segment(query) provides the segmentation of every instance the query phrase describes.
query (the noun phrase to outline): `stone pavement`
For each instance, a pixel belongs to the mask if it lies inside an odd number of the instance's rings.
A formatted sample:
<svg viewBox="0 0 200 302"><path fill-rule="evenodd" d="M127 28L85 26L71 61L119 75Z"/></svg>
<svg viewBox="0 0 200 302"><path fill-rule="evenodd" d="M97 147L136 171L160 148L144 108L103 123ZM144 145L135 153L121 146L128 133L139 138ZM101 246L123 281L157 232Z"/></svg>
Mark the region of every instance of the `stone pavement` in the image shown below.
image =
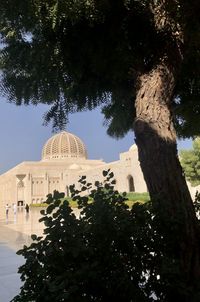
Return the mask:
<svg viewBox="0 0 200 302"><path fill-rule="evenodd" d="M24 261L23 257L16 255L16 251L23 247L24 244L28 245L31 243L31 239L30 235L35 234L40 235L43 231L43 224L38 222L40 215L40 209L36 208L30 211L28 216L23 208L19 208L15 216L11 207L9 210L8 219L6 219L5 209L0 206L0 302L10 302L15 295L19 293L21 284L22 285L19 274L17 273L18 267L22 265Z"/></svg>

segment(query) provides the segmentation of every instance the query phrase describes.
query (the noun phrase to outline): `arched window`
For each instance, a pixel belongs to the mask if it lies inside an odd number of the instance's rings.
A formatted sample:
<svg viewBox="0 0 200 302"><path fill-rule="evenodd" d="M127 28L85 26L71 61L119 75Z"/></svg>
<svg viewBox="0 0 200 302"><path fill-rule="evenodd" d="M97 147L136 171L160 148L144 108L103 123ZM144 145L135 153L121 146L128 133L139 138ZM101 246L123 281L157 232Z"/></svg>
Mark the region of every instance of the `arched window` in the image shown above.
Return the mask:
<svg viewBox="0 0 200 302"><path fill-rule="evenodd" d="M128 186L129 192L135 192L135 189L133 177L130 175L127 177L128 181Z"/></svg>

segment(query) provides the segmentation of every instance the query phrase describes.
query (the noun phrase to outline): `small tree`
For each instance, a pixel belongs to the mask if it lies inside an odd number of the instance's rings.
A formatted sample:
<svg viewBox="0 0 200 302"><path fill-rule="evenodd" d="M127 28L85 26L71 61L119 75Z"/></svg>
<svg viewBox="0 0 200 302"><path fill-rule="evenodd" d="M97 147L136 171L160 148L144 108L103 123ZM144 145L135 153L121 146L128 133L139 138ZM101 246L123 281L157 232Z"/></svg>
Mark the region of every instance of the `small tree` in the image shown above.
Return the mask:
<svg viewBox="0 0 200 302"><path fill-rule="evenodd" d="M180 154L181 164L184 170L187 180L190 181L193 186L196 186L200 184L200 138L196 138L193 143L193 149L191 150L181 150Z"/></svg>
<svg viewBox="0 0 200 302"><path fill-rule="evenodd" d="M103 185L98 182L94 183L96 187L87 198L78 194L91 188L91 184L86 182L86 176L79 179L83 189L79 191L72 185L71 190L73 199L78 201L80 212L80 218L76 218L67 201L61 203L62 193L54 192L53 196L49 194L47 202L49 206L46 210L40 211L43 216L39 221L45 224L44 237L39 237L32 235L33 242L29 247L25 246L17 253L24 256L26 260L25 264L20 267L21 278L24 283L18 296L14 297L13 302L48 301L88 302L92 301L105 302L134 302L151 302L156 297L157 301L199 301L191 299L198 297L199 286L194 290L186 285L184 273L181 269L180 255L177 246L183 224L178 216L175 221L169 220L164 209L154 207L150 201L143 205L135 204L130 211L125 203L126 198L125 194L121 195L114 189L113 173L104 171L105 181ZM89 198L93 198L93 202L88 202ZM169 222L163 225L163 221Z"/></svg>

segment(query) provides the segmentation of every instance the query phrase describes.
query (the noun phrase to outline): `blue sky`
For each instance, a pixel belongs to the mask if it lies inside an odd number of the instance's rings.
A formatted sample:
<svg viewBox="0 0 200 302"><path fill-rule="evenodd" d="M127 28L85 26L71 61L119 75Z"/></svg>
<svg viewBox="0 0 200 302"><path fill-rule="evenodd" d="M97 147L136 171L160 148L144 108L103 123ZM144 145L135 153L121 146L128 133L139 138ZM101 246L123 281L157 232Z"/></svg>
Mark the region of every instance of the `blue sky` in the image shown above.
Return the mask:
<svg viewBox="0 0 200 302"><path fill-rule="evenodd" d="M43 115L46 111L48 107L44 105L32 106L17 106L7 103L5 99L1 98L0 123L0 135L1 139L0 158L0 174L15 166L17 164L23 161L34 160L40 160L42 148L47 139L53 135L51 125L47 126L43 126ZM89 159L102 159L107 162L118 160L120 151L121 152L127 151L134 141L134 133L130 132L123 139L117 140L108 136L106 133L106 129L103 125L103 116L99 109L93 111L89 112L76 113L70 116L69 123L67 127L68 131L78 136L82 139L86 146L88 153ZM191 141L185 141L179 142L178 146L182 149L191 147Z"/></svg>

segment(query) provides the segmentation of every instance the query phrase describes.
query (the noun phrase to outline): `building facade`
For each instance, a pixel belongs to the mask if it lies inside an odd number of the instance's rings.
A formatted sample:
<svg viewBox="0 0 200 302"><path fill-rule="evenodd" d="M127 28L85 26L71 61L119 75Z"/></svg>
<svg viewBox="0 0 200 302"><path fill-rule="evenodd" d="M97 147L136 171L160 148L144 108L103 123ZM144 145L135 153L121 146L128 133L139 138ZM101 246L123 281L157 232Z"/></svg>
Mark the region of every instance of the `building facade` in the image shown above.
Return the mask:
<svg viewBox="0 0 200 302"><path fill-rule="evenodd" d="M120 192L146 192L147 190L140 167L136 145L131 146L128 151L120 154L118 161L107 163L101 160L91 160L87 158L87 151L85 146L81 139L74 135L63 130L62 132L51 137L45 144L42 151L42 159L39 161L27 161L21 163L0 176L0 202L4 204L11 203L23 204L40 203L45 201L47 194L51 193L55 190L66 193L64 194L69 197L69 186L74 183L78 189L79 187L78 179L84 175L87 177L88 182L94 183L96 180L100 181L103 179L102 172L109 169L113 172L116 182L115 188Z"/></svg>

